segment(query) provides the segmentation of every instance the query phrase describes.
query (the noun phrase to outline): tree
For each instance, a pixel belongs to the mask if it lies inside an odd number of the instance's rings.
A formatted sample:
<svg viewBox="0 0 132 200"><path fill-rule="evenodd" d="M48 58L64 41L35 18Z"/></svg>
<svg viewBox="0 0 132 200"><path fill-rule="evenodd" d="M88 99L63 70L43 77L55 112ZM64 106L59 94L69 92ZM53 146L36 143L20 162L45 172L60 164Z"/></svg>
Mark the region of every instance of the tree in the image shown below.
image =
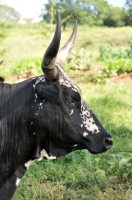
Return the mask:
<svg viewBox="0 0 132 200"><path fill-rule="evenodd" d="M73 0L61 0L59 1L55 0L57 1L48 0L48 2L45 6L45 7L47 11L47 13L43 15L43 19L48 22L48 23L52 21L53 23L54 21L54 17L53 17L55 14L56 10L58 10L60 12L62 20L62 25L64 30L65 30L67 22L70 18L71 17L72 9Z"/></svg>
<svg viewBox="0 0 132 200"><path fill-rule="evenodd" d="M124 5L125 12L124 10L125 14L124 20L125 22L126 27L127 25L132 26L132 0L126 0L125 7Z"/></svg>
<svg viewBox="0 0 132 200"><path fill-rule="evenodd" d="M107 14L105 18L104 19L104 25L110 27L116 27L123 26L125 25L124 18L124 13L122 9L118 7L112 7L114 6L110 7L108 11L107 10Z"/></svg>
<svg viewBox="0 0 132 200"><path fill-rule="evenodd" d="M108 4L107 1L103 0L97 0L99 1L93 0L54 0L54 6L54 10L58 9L60 13L63 20L62 19L62 24L65 30L67 23L72 23L76 20L77 20L79 24L88 24L89 26L92 25L102 25L104 16L108 8ZM49 0L46 6L47 13L43 16L45 20L49 21L51 6L51 2L53 2L53 1Z"/></svg>
<svg viewBox="0 0 132 200"><path fill-rule="evenodd" d="M77 0L78 4L78 6L82 7L83 11L87 12L85 13L86 17L84 18L83 19L84 22L90 25L103 25L103 21L105 14L106 16L107 11L109 8L108 2L104 0ZM87 18L88 16L88 20Z"/></svg>
<svg viewBox="0 0 132 200"><path fill-rule="evenodd" d="M0 5L0 22L9 22L16 21L20 19L20 14L13 8L6 5Z"/></svg>
<svg viewBox="0 0 132 200"><path fill-rule="evenodd" d="M108 4L109 3L105 0L58 0L52 0L53 3L54 1L54 11L57 10L61 13L62 23L64 30L68 23L73 24L75 20L77 20L79 24L86 24L89 26L101 26L103 25L116 27L117 26L123 26L124 24L124 11L121 9L117 7L114 7ZM49 21L50 17L51 3L51 0L49 0L46 6L47 13L43 17Z"/></svg>

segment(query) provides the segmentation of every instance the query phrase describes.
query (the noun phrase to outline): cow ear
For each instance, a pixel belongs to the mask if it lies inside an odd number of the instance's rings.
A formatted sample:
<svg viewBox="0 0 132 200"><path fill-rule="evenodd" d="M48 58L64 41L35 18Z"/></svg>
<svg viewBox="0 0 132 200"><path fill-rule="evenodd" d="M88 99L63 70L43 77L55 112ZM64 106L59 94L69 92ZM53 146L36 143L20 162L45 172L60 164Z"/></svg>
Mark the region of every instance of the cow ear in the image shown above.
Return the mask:
<svg viewBox="0 0 132 200"><path fill-rule="evenodd" d="M36 90L37 94L41 99L45 99L47 100L52 104L54 104L58 101L60 93L60 88L58 84L54 82L51 83L50 81L50 84L39 84L36 86Z"/></svg>

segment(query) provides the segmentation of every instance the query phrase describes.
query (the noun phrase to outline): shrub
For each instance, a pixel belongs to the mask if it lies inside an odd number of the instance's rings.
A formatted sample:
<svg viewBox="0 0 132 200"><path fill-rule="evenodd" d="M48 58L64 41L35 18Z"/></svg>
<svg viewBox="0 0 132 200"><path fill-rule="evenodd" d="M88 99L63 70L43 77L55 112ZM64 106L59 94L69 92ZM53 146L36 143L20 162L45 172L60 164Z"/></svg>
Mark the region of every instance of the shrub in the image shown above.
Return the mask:
<svg viewBox="0 0 132 200"><path fill-rule="evenodd" d="M108 59L112 59L110 58L115 59L119 59L123 58L128 59L126 58L131 59L132 57L132 38L129 43L129 47L126 49L121 48L121 47L116 51L115 52L110 44L104 44L101 46L100 47L100 54L99 59L103 61L107 60Z"/></svg>
<svg viewBox="0 0 132 200"><path fill-rule="evenodd" d="M78 51L72 51L65 63L65 69L68 70L72 70L79 69L77 70L89 69L90 67L89 60L86 54L83 49L83 48Z"/></svg>
<svg viewBox="0 0 132 200"><path fill-rule="evenodd" d="M107 59L109 59L113 57L113 50L111 45L109 44L104 44L101 46L100 47L99 51L100 49L100 55L99 59L103 61Z"/></svg>
<svg viewBox="0 0 132 200"><path fill-rule="evenodd" d="M20 74L21 71L24 71L32 69L36 69L36 70L38 73L39 74L43 73L41 72L41 68L40 65L41 67L41 62L42 58L40 57L31 57L33 58L29 57L31 58L25 58L23 59L16 65L11 69L11 74Z"/></svg>
<svg viewBox="0 0 132 200"><path fill-rule="evenodd" d="M117 76L118 75L122 73L131 73L132 71L132 60L130 59L121 59L113 60L115 59L112 59L108 60L104 68L103 73L105 73L107 77Z"/></svg>

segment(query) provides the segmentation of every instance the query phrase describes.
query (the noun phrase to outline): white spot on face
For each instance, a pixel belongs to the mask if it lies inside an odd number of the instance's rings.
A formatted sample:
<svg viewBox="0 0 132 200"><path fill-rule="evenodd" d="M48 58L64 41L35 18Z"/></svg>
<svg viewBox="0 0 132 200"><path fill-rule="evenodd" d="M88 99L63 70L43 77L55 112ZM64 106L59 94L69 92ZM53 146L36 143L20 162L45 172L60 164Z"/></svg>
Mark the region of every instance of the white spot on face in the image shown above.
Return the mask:
<svg viewBox="0 0 132 200"><path fill-rule="evenodd" d="M21 179L20 180L17 176L16 185L17 187L19 183Z"/></svg>
<svg viewBox="0 0 132 200"><path fill-rule="evenodd" d="M90 112L90 110L87 105L83 99L81 99L81 116L83 124L81 126L83 125L90 133L91 131L93 135L94 133L96 134L100 132L99 129L100 128L96 125L94 120Z"/></svg>
<svg viewBox="0 0 132 200"><path fill-rule="evenodd" d="M68 115L72 115L73 113L73 109L72 109L70 114Z"/></svg>
<svg viewBox="0 0 132 200"><path fill-rule="evenodd" d="M35 133L34 131L33 135L37 134Z"/></svg>
<svg viewBox="0 0 132 200"><path fill-rule="evenodd" d="M31 164L32 164L34 160L29 160L26 164L25 162L25 167L28 169Z"/></svg>
<svg viewBox="0 0 132 200"><path fill-rule="evenodd" d="M56 159L56 156L49 156L45 150L44 149L41 151L41 155L39 159L36 159L39 161L43 159L44 157L48 159L49 160Z"/></svg>
<svg viewBox="0 0 132 200"><path fill-rule="evenodd" d="M86 132L84 132L83 135L85 137L89 134Z"/></svg>
<svg viewBox="0 0 132 200"><path fill-rule="evenodd" d="M84 124L84 125L88 131L89 130L91 133L92 131L92 134L100 132L99 131L99 130L95 123L94 124L93 120L85 119Z"/></svg>

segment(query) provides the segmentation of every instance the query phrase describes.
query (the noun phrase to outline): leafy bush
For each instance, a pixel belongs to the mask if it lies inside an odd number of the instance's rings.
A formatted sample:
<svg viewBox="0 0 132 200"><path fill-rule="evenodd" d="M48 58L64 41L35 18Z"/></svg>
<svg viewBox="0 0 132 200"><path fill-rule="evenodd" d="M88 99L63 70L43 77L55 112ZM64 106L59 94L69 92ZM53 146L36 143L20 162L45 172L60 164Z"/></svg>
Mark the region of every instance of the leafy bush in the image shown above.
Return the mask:
<svg viewBox="0 0 132 200"><path fill-rule="evenodd" d="M89 59L88 59L86 54L83 49L83 48L78 51L72 51L67 60L65 63L65 69L68 70L73 70L77 69L79 70L88 69L90 68Z"/></svg>
<svg viewBox="0 0 132 200"><path fill-rule="evenodd" d="M127 58L131 58L132 56L132 49L131 49L132 47L128 48L130 49L125 49L125 50L121 47L116 51L113 50L112 45L108 44L103 44L100 48L100 55L99 59L103 61L105 61L109 59L116 59Z"/></svg>
<svg viewBox="0 0 132 200"><path fill-rule="evenodd" d="M87 40L87 42L86 40L82 46L82 47L86 48L85 47L89 46L93 46L94 45L94 41L90 39Z"/></svg>
<svg viewBox="0 0 132 200"><path fill-rule="evenodd" d="M115 60L111 59L110 60L109 59L104 67L103 73L105 73L107 78L108 77L116 76L122 73L131 73L132 71L132 60L130 59L119 59Z"/></svg>
<svg viewBox="0 0 132 200"><path fill-rule="evenodd" d="M41 67L41 62L42 58L40 57L34 57L30 58L25 58L22 60L16 65L11 69L11 74L18 74L22 71L24 71L32 69L37 69L35 70L39 73L37 74L41 74L42 73L41 69L40 65Z"/></svg>
<svg viewBox="0 0 132 200"><path fill-rule="evenodd" d="M104 44L101 46L100 47L99 51L100 49L100 55L99 59L103 61L107 59L109 59L113 57L113 50L111 45L109 44Z"/></svg>
<svg viewBox="0 0 132 200"><path fill-rule="evenodd" d="M97 83L101 84L106 82L106 79L107 75L102 71L97 71L92 73L91 73L88 75L84 77L83 81L86 82L90 82Z"/></svg>
<svg viewBox="0 0 132 200"><path fill-rule="evenodd" d="M105 81L104 79L108 77L116 76L125 73L132 73L132 40L130 40L129 45L130 46L126 49L121 48L121 47L116 51L115 52L110 44L103 44L100 48L100 54L99 58L101 61L105 61L105 65L102 71L97 71L97 73L96 73L90 77L89 76L90 81L97 83L104 83Z"/></svg>
<svg viewBox="0 0 132 200"><path fill-rule="evenodd" d="M116 51L115 52L110 44L103 44L100 48L100 55L99 59L103 61L107 60L108 59L112 59L110 58L115 59L119 59L123 58L128 59L126 58L131 59L132 57L132 38L129 43L129 47L126 49L121 48L121 47Z"/></svg>

